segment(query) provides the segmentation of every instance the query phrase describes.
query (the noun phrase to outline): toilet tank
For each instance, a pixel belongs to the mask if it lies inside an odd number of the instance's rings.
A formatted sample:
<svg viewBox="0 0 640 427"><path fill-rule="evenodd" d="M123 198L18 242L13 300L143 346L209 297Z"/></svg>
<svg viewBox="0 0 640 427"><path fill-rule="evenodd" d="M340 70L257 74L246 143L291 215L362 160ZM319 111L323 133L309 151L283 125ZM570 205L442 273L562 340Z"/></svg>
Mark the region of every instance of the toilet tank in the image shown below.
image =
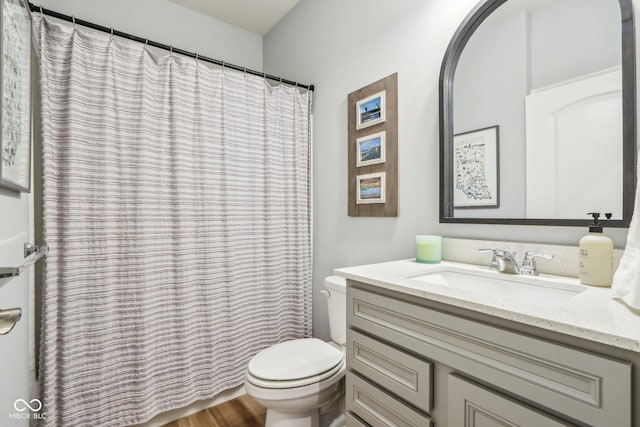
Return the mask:
<svg viewBox="0 0 640 427"><path fill-rule="evenodd" d="M331 340L336 343L342 345L346 345L346 278L338 276L327 276L324 283L326 291L321 292L327 297L328 303L328 311L330 330Z"/></svg>

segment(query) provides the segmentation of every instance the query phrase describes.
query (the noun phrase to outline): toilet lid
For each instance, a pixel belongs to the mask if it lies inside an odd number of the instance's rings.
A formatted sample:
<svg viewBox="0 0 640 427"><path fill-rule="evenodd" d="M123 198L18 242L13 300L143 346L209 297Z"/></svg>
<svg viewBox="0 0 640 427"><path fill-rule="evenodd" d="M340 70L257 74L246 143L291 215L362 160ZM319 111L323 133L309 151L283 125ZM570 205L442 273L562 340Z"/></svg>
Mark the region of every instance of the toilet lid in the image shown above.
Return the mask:
<svg viewBox="0 0 640 427"><path fill-rule="evenodd" d="M332 369L342 362L344 355L340 350L316 338L307 338L288 341L277 344L260 352L249 362L248 371L255 377L270 381L288 381L316 376Z"/></svg>

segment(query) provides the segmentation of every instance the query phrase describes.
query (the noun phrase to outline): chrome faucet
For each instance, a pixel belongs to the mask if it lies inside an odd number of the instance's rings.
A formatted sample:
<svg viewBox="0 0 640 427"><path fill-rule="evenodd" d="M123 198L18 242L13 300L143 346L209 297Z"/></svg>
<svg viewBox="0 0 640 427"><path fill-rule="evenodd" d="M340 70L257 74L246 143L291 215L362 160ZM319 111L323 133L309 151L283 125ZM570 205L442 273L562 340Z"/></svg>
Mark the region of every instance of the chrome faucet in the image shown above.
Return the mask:
<svg viewBox="0 0 640 427"><path fill-rule="evenodd" d="M538 276L538 273L535 262L535 258L553 259L553 256L529 251L526 252L523 261L522 266L519 266L516 257L516 252L511 252L500 249L479 249L479 252L488 253L492 253L492 258L489 267L491 270L513 274L528 275Z"/></svg>

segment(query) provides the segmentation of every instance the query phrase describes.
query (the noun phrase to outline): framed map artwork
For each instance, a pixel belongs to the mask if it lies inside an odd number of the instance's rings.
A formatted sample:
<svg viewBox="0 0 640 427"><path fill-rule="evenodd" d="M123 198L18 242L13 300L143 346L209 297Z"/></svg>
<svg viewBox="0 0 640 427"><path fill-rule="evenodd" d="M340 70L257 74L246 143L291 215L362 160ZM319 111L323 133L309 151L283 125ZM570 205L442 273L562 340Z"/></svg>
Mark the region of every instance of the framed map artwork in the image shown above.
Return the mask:
<svg viewBox="0 0 640 427"><path fill-rule="evenodd" d="M27 0L0 0L0 56L1 60L0 73L0 121L1 125L0 142L0 187L20 192L30 192L31 138L31 74L31 17Z"/></svg>
<svg viewBox="0 0 640 427"><path fill-rule="evenodd" d="M460 209L469 208L499 208L499 126L490 127L454 135L453 159L454 171L453 183L454 203L454 208Z"/></svg>

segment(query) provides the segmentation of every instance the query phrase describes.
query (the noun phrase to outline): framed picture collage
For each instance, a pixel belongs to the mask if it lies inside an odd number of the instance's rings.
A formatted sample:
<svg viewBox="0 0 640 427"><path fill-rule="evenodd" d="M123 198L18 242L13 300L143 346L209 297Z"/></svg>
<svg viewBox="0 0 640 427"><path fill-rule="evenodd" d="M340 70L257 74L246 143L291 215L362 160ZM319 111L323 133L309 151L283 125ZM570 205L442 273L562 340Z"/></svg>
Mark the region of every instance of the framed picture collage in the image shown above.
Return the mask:
<svg viewBox="0 0 640 427"><path fill-rule="evenodd" d="M397 83L397 73L396 73L349 94L348 99L348 111L349 183L348 212L349 216L397 216Z"/></svg>

